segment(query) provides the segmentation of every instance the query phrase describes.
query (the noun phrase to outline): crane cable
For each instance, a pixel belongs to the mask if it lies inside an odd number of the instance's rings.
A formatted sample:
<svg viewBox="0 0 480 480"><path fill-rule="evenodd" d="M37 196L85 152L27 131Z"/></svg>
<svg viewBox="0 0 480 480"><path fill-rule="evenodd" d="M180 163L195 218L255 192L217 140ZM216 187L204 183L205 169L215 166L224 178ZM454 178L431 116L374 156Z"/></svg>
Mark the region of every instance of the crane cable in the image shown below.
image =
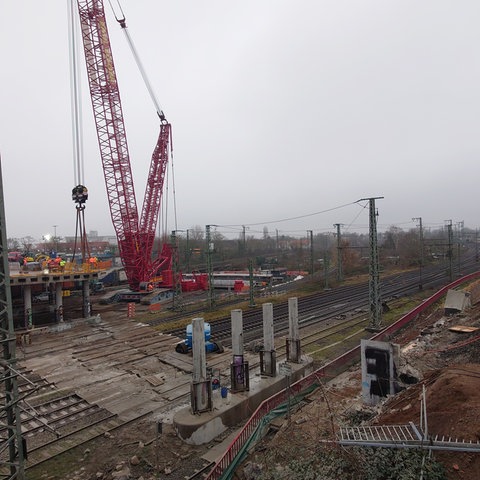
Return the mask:
<svg viewBox="0 0 480 480"><path fill-rule="evenodd" d="M120 25L124 33L132 53L135 61L143 79L154 105L156 109L158 115L163 123L167 123L167 121L154 92L146 73L137 51L128 31L126 23L126 19L122 8L119 0L116 0L121 14L121 16L117 16L111 0L108 0L116 20Z"/></svg>
<svg viewBox="0 0 480 480"><path fill-rule="evenodd" d="M70 74L71 110L71 115L72 119L71 123L72 129L73 153L74 185L84 184L84 165L82 114L80 98L81 92L81 84L79 78L77 53L78 55L77 28L76 17L74 5L74 0L69 0L69 23L68 21L69 32Z"/></svg>
<svg viewBox="0 0 480 480"><path fill-rule="evenodd" d="M82 120L81 97L81 85L78 68L78 25L76 13L77 11L74 6L75 0L69 0L68 25L70 76L71 110L72 142L73 157L74 183L75 186L72 191L72 199L76 204L76 218L75 237L73 253L71 261L75 263L75 258L77 247L77 241L80 237L81 251L81 261L85 263L87 256L90 257L90 251L86 232L85 215L85 203L88 198L88 191L84 184L84 170L83 129Z"/></svg>
<svg viewBox="0 0 480 480"><path fill-rule="evenodd" d="M111 0L108 0L114 16L116 20L120 25L124 33L133 56L153 103L162 124L168 124L164 112L160 106L147 75L126 25L126 18L120 3L120 0L116 0L120 14L119 16L117 14ZM173 144L170 129L170 153L172 176L172 188L175 230L177 229L176 193L175 188L174 161L173 163ZM167 221L165 214L165 222ZM164 230L166 232L166 226Z"/></svg>

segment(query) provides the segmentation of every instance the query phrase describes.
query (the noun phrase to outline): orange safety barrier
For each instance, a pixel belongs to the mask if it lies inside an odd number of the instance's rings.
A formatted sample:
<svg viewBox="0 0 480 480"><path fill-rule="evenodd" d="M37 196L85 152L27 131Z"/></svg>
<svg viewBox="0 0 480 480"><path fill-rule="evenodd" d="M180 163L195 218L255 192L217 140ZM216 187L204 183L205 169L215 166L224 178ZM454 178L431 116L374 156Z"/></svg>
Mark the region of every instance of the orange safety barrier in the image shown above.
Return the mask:
<svg viewBox="0 0 480 480"><path fill-rule="evenodd" d="M154 303L149 305L149 312L152 313L159 312L161 309L161 304L159 303Z"/></svg>
<svg viewBox="0 0 480 480"><path fill-rule="evenodd" d="M107 260L105 261L101 261L97 262L97 269L102 270L106 270L111 268L112 266L112 260Z"/></svg>
<svg viewBox="0 0 480 480"><path fill-rule="evenodd" d="M127 316L128 318L132 318L135 317L135 307L136 307L135 303L131 302L127 304Z"/></svg>

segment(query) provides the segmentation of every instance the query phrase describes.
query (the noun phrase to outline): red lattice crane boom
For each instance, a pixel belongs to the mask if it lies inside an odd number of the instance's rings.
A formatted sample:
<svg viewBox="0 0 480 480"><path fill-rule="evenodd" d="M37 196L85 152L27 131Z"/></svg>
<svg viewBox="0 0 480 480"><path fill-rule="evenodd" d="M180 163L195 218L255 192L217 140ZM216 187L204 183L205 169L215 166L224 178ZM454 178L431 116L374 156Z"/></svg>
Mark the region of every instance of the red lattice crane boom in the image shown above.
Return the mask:
<svg viewBox="0 0 480 480"><path fill-rule="evenodd" d="M164 245L162 252L156 259L152 259L152 253L158 216L160 208L171 140L171 127L162 113L160 115L160 131L151 160L142 210L140 218L138 212L119 91L103 4L103 0L78 0L78 6L91 100L93 109L111 216L117 237L120 254L131 290L138 290L141 283L150 281L161 270L171 270L171 250L168 245Z"/></svg>

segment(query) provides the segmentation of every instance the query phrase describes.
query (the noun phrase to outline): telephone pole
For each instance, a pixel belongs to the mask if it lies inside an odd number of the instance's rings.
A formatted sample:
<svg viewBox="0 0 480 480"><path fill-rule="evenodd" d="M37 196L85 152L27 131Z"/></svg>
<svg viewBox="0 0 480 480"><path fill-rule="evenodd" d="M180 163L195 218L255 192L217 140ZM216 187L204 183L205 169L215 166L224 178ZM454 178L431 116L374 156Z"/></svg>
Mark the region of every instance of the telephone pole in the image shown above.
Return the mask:
<svg viewBox="0 0 480 480"><path fill-rule="evenodd" d="M186 270L189 274L190 272L190 254L191 256L189 241L189 229L187 229L186 232L186 248L185 253L186 253L185 257L186 263Z"/></svg>
<svg viewBox="0 0 480 480"><path fill-rule="evenodd" d="M246 226L244 225L242 225L242 250L244 256L246 253Z"/></svg>
<svg viewBox="0 0 480 480"><path fill-rule="evenodd" d="M337 281L339 282L343 281L343 275L342 254L341 231L341 227L344 224L340 224L338 223L333 225L337 230Z"/></svg>
<svg viewBox="0 0 480 480"><path fill-rule="evenodd" d="M310 257L310 274L313 275L314 271L314 259L313 240L313 231L311 230L307 230L307 234L309 235Z"/></svg>
<svg viewBox="0 0 480 480"><path fill-rule="evenodd" d="M447 250L448 266L447 271L450 283L451 282L453 281L453 237L452 224L452 220L445 220L447 229Z"/></svg>
<svg viewBox="0 0 480 480"><path fill-rule="evenodd" d="M464 221L461 221L456 223L457 231L457 258L458 272L458 276L461 276L461 254L464 234Z"/></svg>
<svg viewBox="0 0 480 480"><path fill-rule="evenodd" d="M328 250L328 235L324 234L324 254L323 258L324 268L324 290L329 290L329 281L328 277L329 273L329 266L330 262Z"/></svg>
<svg viewBox="0 0 480 480"><path fill-rule="evenodd" d="M475 261L479 262L479 254L478 237L478 227L475 232Z"/></svg>
<svg viewBox="0 0 480 480"><path fill-rule="evenodd" d="M420 252L420 262L419 283L419 290L423 290L423 278L424 256L424 243L422 218L418 217L416 218L412 218L412 221L418 221L419 232Z"/></svg>
<svg viewBox="0 0 480 480"><path fill-rule="evenodd" d="M206 252L207 264L208 286L208 290L209 308L212 309L214 308L216 303L214 287L213 280L213 275L212 256L214 248L211 239L211 227L216 225L206 225Z"/></svg>
<svg viewBox="0 0 480 480"><path fill-rule="evenodd" d="M54 231L54 236L55 252L57 255L58 251L58 246L57 229L58 225L53 225Z"/></svg>
<svg viewBox="0 0 480 480"><path fill-rule="evenodd" d="M369 200L369 235L370 253L369 276L369 290L370 312L370 323L369 328L373 330L379 330L381 327L381 303L379 287L379 262L378 253L377 230L377 219L378 213L375 207L375 200L385 198L383 197L372 197L359 200L357 202Z"/></svg>
<svg viewBox="0 0 480 480"><path fill-rule="evenodd" d="M184 307L182 299L182 291L180 274L179 267L178 239L176 235L177 231L173 230L171 233L172 262L173 278L173 282L174 290L173 288L172 309L174 311L181 311Z"/></svg>
<svg viewBox="0 0 480 480"><path fill-rule="evenodd" d="M253 277L254 271L253 261L250 257L248 266L249 270L249 307L255 307L254 292L254 275Z"/></svg>

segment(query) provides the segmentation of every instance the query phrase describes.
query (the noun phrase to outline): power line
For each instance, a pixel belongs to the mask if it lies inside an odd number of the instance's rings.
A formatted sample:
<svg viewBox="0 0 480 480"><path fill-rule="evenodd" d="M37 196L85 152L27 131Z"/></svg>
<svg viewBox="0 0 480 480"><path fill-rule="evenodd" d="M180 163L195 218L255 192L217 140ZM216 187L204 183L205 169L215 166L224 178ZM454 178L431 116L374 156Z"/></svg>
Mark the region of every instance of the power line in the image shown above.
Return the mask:
<svg viewBox="0 0 480 480"><path fill-rule="evenodd" d="M354 204L358 202L353 202L346 204L320 211L303 215L292 217L276 220L261 222L247 224L247 223L242 224L222 225L220 226L224 227L234 227L251 226L255 226L272 224L290 221L314 216L333 211L334 211Z"/></svg>

